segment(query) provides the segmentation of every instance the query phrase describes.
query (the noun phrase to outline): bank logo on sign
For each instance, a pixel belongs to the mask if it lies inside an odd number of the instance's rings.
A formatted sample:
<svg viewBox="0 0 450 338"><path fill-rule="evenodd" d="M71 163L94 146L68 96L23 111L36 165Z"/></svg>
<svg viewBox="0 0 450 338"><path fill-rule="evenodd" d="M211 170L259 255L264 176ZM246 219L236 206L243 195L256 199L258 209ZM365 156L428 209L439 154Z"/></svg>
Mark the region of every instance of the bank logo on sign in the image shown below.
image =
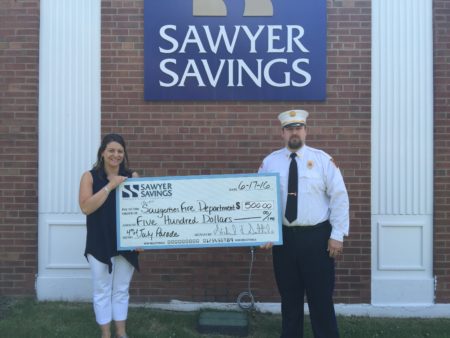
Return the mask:
<svg viewBox="0 0 450 338"><path fill-rule="evenodd" d="M326 0L164 0L145 0L144 14L145 99L152 100L326 100Z"/></svg>
<svg viewBox="0 0 450 338"><path fill-rule="evenodd" d="M193 16L227 16L227 8L224 0L193 0ZM245 7L243 15L246 16L273 16L273 11L272 0L245 0Z"/></svg>
<svg viewBox="0 0 450 338"><path fill-rule="evenodd" d="M140 187L138 184L134 185L131 185L125 184L123 188L122 189L122 198L135 198L139 197L139 191Z"/></svg>

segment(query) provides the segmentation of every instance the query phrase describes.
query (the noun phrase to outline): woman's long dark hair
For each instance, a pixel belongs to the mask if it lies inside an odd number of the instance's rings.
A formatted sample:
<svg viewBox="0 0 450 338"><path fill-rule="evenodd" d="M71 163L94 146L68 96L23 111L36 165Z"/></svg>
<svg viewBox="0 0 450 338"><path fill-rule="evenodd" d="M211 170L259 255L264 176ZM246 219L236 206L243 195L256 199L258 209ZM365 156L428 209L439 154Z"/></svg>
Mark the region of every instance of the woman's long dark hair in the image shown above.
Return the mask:
<svg viewBox="0 0 450 338"><path fill-rule="evenodd" d="M108 144L112 142L117 142L123 147L124 151L124 158L120 165L119 170L120 175L128 176L133 172L128 168L129 162L125 142L122 136L118 134L111 133L104 136L100 146L97 153L97 160L92 169L104 174L104 163L102 155Z"/></svg>

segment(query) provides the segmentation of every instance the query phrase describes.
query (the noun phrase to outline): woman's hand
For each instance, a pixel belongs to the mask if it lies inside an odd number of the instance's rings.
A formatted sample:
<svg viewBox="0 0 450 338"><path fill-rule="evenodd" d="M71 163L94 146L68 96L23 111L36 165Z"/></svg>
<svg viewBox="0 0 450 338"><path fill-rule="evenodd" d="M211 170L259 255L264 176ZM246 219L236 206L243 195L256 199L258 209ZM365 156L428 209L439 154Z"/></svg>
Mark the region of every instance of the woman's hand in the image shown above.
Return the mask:
<svg viewBox="0 0 450 338"><path fill-rule="evenodd" d="M125 176L121 176L118 175L114 176L108 177L109 182L107 185L110 190L114 190L116 188L128 178Z"/></svg>
<svg viewBox="0 0 450 338"><path fill-rule="evenodd" d="M79 203L81 211L86 215L92 214L94 212L103 205L107 199L109 194L113 190L128 178L124 176L113 176L109 177L109 183L107 184L101 189L94 194L93 191L93 177L89 171L84 173L82 177L80 182L79 199Z"/></svg>

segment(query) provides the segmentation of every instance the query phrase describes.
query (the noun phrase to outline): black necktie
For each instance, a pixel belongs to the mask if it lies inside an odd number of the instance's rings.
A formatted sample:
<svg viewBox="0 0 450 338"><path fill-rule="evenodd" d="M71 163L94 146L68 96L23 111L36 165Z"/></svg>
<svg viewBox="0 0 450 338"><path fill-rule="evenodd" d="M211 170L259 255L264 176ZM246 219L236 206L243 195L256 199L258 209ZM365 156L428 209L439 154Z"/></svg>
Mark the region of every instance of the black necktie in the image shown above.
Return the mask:
<svg viewBox="0 0 450 338"><path fill-rule="evenodd" d="M285 217L289 222L293 222L297 217L297 201L298 179L298 172L296 160L296 153L291 153L290 157L291 161L289 169L288 190L287 202L286 206Z"/></svg>

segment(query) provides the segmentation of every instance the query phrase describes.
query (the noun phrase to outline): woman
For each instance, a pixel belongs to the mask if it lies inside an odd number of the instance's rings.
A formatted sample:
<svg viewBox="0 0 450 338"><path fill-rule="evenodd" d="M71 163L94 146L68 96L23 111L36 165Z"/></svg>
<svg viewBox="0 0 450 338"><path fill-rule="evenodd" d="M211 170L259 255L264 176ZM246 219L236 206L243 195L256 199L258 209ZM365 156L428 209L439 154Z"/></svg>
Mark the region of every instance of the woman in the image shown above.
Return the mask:
<svg viewBox="0 0 450 338"><path fill-rule="evenodd" d="M79 202L81 210L87 217L87 237L85 255L91 267L93 283L93 301L96 320L102 330L102 338L111 338L110 324L113 319L115 323L116 336L120 338L126 338L126 322L128 310L129 288L134 269L139 270L138 261L138 253L134 251L118 251L116 239L116 219L115 194L114 189L130 177L138 177L137 173L132 171L128 167L128 158L125 143L122 137L117 134L108 134L103 139L97 154L97 161L92 169L84 173L80 183Z"/></svg>

